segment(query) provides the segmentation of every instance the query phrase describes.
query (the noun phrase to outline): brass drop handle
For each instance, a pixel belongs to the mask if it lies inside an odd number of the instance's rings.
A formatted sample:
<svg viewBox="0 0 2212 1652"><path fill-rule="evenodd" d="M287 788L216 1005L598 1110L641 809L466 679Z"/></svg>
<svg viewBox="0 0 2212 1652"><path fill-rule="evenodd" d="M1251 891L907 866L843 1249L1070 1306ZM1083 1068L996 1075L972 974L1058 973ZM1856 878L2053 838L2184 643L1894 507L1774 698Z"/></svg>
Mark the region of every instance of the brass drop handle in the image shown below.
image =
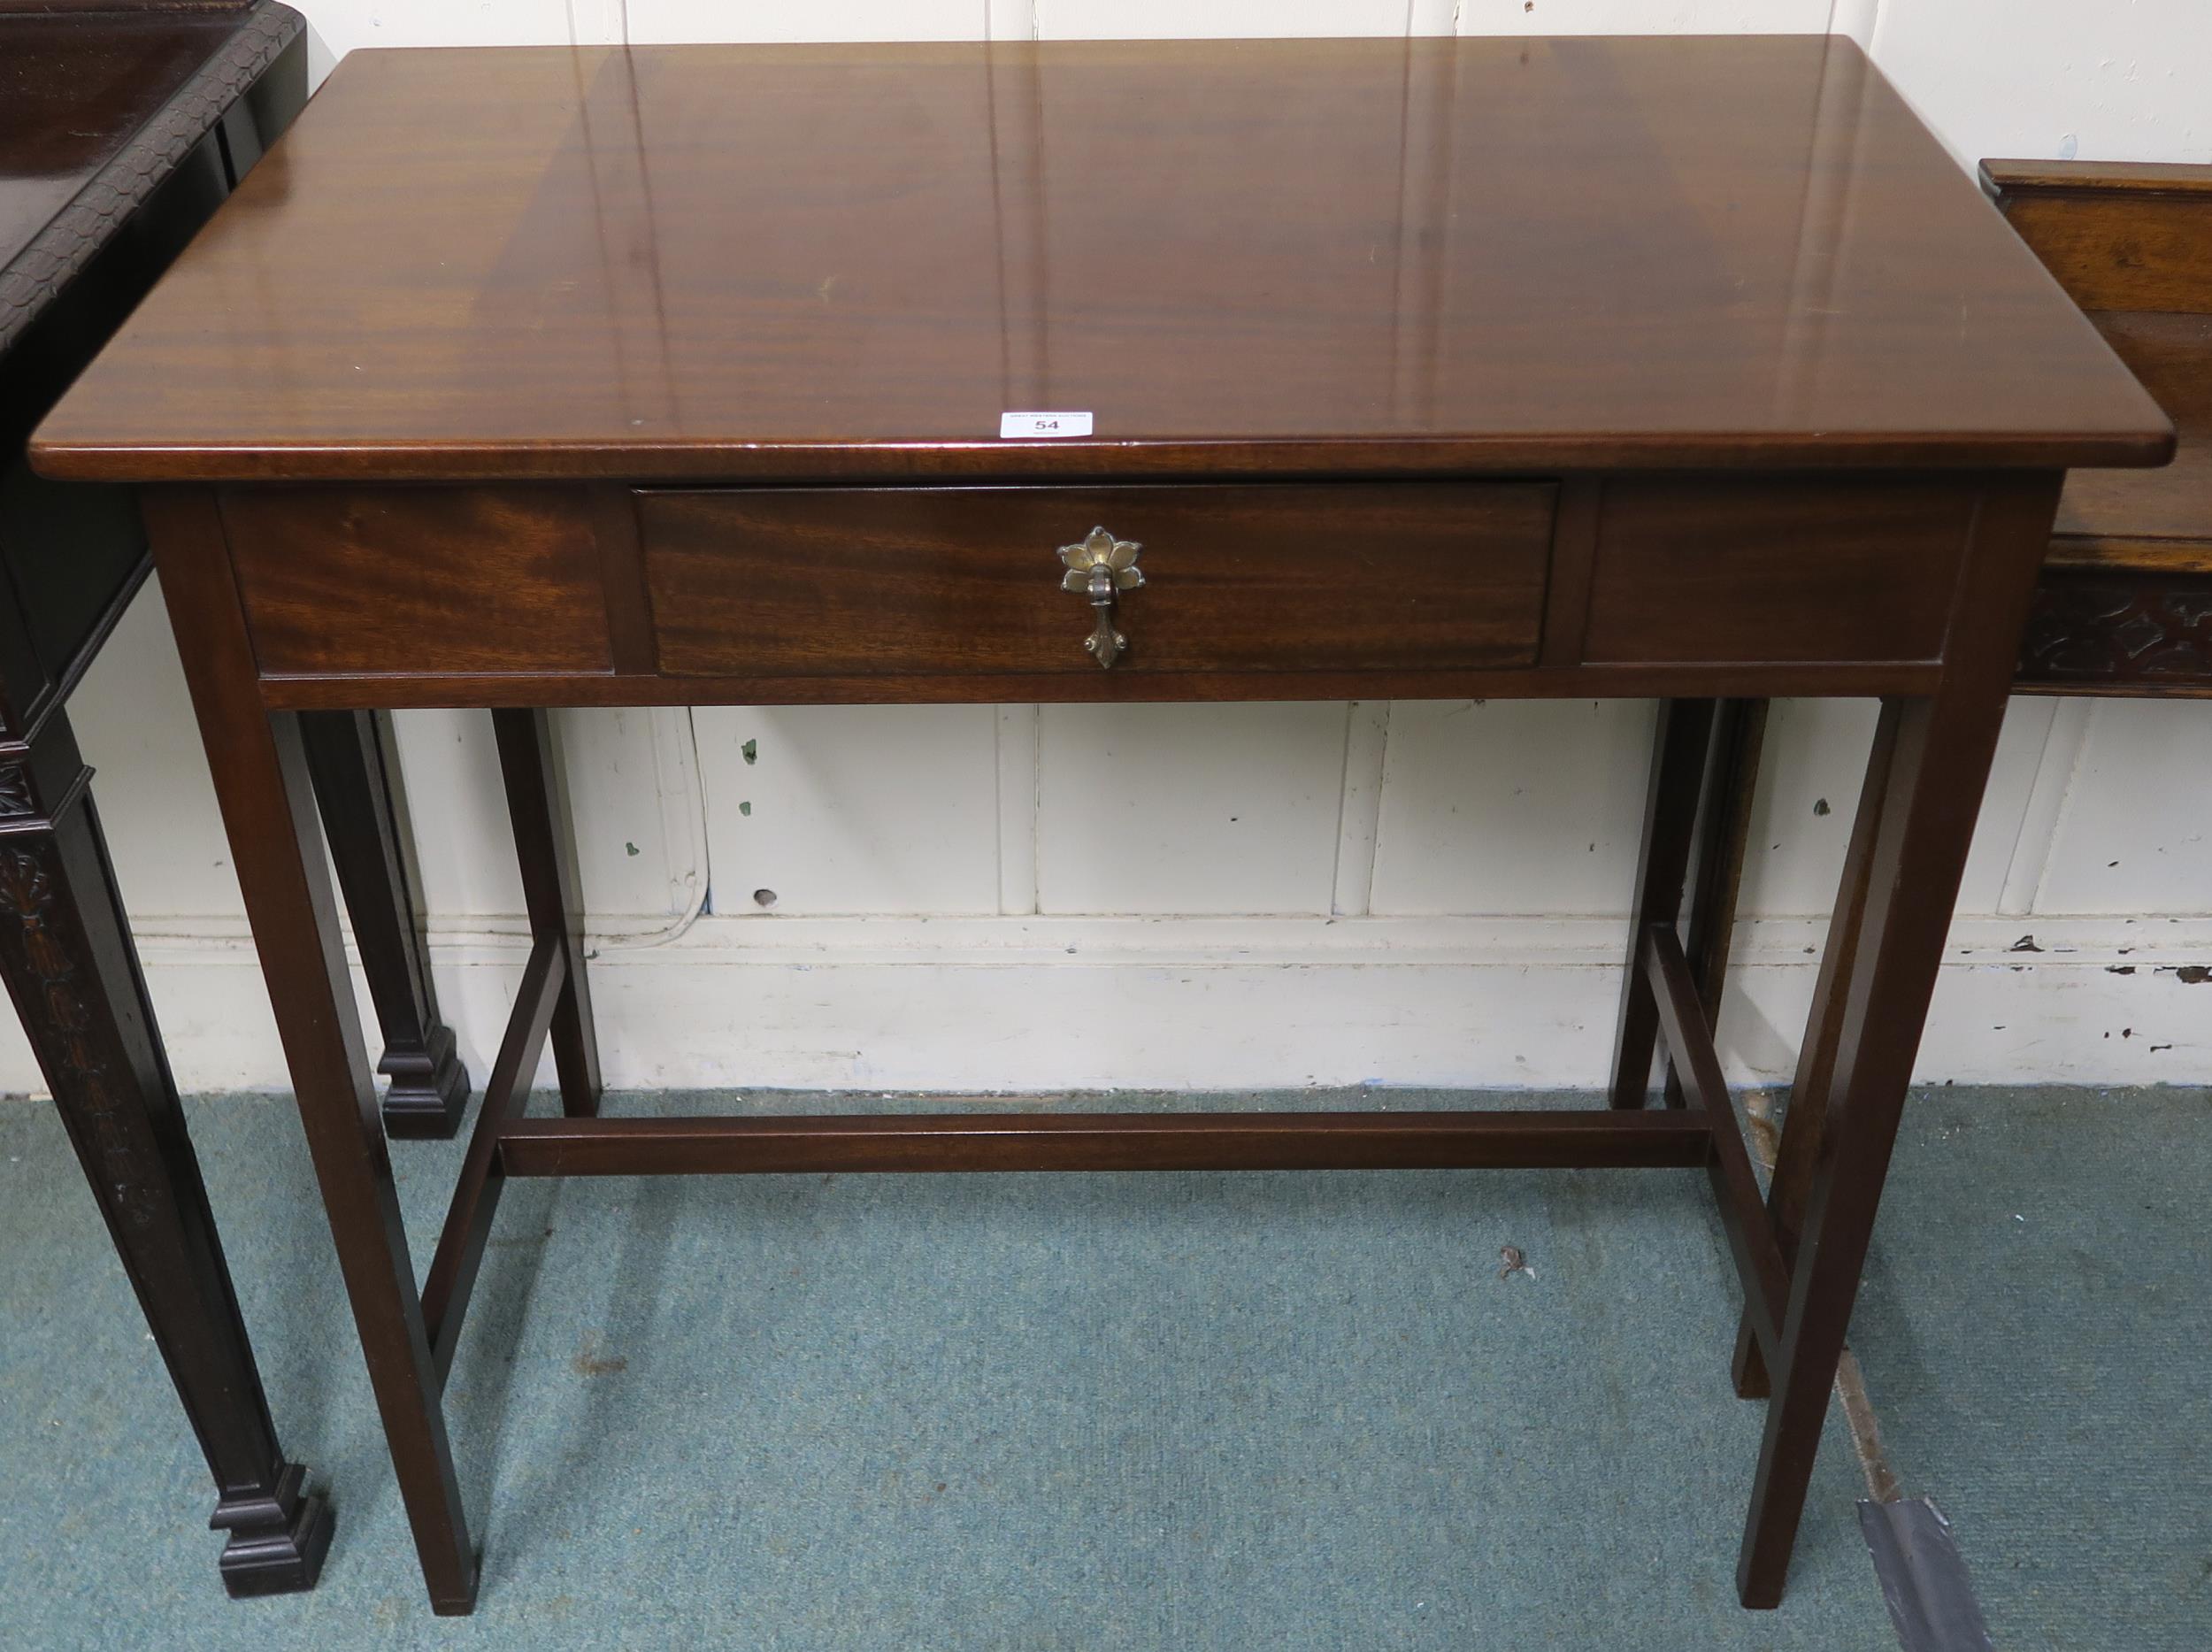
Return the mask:
<svg viewBox="0 0 2212 1652"><path fill-rule="evenodd" d="M1117 593L1140 588L1145 583L1143 572L1135 565L1141 544L1118 539L1103 526L1094 526L1082 542L1060 547L1058 555L1067 568L1062 581L1064 590L1086 595L1094 611L1094 625L1084 645L1102 668L1110 668L1127 644L1127 638L1113 625Z"/></svg>

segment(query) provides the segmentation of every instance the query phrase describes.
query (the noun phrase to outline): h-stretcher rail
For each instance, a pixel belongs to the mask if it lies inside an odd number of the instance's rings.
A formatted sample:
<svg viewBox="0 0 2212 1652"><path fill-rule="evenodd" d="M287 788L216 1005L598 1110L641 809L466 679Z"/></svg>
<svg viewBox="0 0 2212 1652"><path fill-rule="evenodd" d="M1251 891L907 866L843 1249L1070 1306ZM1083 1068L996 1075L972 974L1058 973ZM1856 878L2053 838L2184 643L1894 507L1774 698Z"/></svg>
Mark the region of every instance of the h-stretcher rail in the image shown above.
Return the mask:
<svg viewBox="0 0 2212 1652"><path fill-rule="evenodd" d="M943 1172L1619 1167L1698 1165L1709 1152L1703 1113L1523 1111L985 1114L511 1119L496 1132L504 1173L521 1176L830 1172Z"/></svg>
<svg viewBox="0 0 2212 1652"><path fill-rule="evenodd" d="M1709 1176L1761 1351L1777 1359L1788 1279L1680 939L1671 926L1654 924L1640 934L1634 957L1656 1000L1658 1028L1693 1103L1659 1108L1351 1112L811 1115L763 1118L718 1115L677 1118L525 1117L529 1087L564 982L566 954L558 934L535 941L426 1285L423 1305L440 1377L446 1376L503 1187L508 1177L938 1172L1704 1167Z"/></svg>
<svg viewBox="0 0 2212 1652"><path fill-rule="evenodd" d="M1725 952L1725 939L1701 929L1695 901L1684 935L1684 894L1708 885L1741 826L1728 806L1741 705L1691 699L1665 704L1659 720L1609 1106L1574 1110L1352 1111L1007 1113L997 1111L792 1116L599 1117L595 1060L559 1045L561 1006L581 983L568 829L548 726L541 712L494 712L531 908L534 941L421 1296L434 1382L446 1382L504 1183L512 1177L935 1172L1563 1168L1701 1168L1707 1174L1743 1293L1746 1335L1778 1395L1786 1390L1792 1273L1722 1072L1712 1026L1719 996L1706 968ZM564 1117L527 1117L530 1084L550 1040L562 1072ZM1738 1379L1739 1394L1766 1398L1767 1387ZM1878 741L1873 794L1886 776Z"/></svg>

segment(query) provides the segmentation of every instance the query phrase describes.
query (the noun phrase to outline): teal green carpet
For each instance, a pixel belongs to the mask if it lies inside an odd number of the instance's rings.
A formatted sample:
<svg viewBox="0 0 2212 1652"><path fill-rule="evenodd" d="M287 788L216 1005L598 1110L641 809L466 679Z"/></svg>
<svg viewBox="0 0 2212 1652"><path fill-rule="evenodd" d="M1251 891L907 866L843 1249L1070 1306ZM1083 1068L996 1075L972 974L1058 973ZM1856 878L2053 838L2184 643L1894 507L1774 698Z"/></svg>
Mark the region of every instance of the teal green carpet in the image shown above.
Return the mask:
<svg viewBox="0 0 2212 1652"><path fill-rule="evenodd" d="M1862 1486L1841 1427L1832 1425L1784 1609L1754 1616L1733 1606L1735 1548L1762 1418L1725 1380L1736 1295L1703 1179L1691 1172L807 1178L516 1184L503 1207L446 1405L486 1564L479 1614L458 1623L428 1615L289 1103L224 1096L190 1115L280 1431L340 1511L324 1582L312 1595L232 1604L219 1594L204 1471L50 1107L0 1103L0 1642L23 1648L358 1647L873 1648L1893 1648L1852 1507ZM2211 1287L2212 1105L2204 1092L1937 1092L1915 1102L1855 1341L1903 1478L1951 1514L2001 1646L2194 1651L2212 1643ZM403 1143L394 1153L423 1261L458 1149ZM702 1097L630 1096L611 1110L701 1110ZM1537 1277L1498 1277L1505 1244L1521 1248ZM1387 1105L1452 1103L1390 1092Z"/></svg>

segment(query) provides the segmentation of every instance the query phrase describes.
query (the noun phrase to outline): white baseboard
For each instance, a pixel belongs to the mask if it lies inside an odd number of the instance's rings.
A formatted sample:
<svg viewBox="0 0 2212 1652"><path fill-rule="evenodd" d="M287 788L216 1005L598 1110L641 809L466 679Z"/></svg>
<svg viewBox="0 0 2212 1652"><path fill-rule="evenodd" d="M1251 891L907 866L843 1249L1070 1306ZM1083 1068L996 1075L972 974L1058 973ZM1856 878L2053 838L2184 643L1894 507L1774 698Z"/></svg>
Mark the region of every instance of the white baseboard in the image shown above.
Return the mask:
<svg viewBox="0 0 2212 1652"><path fill-rule="evenodd" d="M1601 1082L1609 1058L1625 922L1595 918L781 918L704 916L674 936L641 941L644 921L594 936L591 972L606 1078L616 1087L820 1087L987 1091L1123 1087L1273 1087L1358 1084L1498 1087L1586 1087ZM2212 918L1964 917L1955 921L1918 1071L1924 1082L2130 1084L2212 1081ZM287 1081L249 937L235 919L142 922L137 938L179 1083L187 1090L283 1089ZM1720 1043L1732 1081L1786 1080L1814 980L1822 920L1761 918L1740 926ZM441 1000L476 1077L486 1072L526 953L519 920L434 920L431 940ZM19 1029L0 1042L0 1087L19 1093L43 1087Z"/></svg>

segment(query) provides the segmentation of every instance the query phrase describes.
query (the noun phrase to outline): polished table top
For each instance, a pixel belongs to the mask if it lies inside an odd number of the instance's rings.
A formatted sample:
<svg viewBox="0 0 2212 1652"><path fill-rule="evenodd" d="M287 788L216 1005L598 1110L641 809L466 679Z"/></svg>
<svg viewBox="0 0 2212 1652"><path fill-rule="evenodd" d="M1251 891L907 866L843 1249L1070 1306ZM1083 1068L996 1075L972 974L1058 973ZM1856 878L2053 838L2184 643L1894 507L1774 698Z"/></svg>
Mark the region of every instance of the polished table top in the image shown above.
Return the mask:
<svg viewBox="0 0 2212 1652"><path fill-rule="evenodd" d="M353 54L42 429L38 461L50 474L132 480L609 477L628 480L1347 474L1651 466L2145 465L2167 456L2170 423L1963 173L1849 41L1803 36L376 51ZM1002 412L1087 411L1088 441L1002 441Z"/></svg>

